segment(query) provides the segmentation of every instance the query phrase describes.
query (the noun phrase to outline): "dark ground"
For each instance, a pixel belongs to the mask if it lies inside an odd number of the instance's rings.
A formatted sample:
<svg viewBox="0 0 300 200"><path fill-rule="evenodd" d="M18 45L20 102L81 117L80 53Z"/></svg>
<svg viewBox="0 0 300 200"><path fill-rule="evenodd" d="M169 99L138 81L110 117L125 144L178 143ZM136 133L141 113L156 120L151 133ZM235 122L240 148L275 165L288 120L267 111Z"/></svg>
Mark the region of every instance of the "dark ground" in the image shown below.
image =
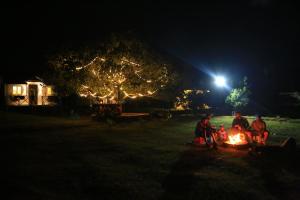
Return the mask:
<svg viewBox="0 0 300 200"><path fill-rule="evenodd" d="M71 120L66 118L46 117L0 112L1 134L0 144L3 149L1 153L2 163L2 188L7 199L256 199L300 199L300 154L298 150L291 154L269 148L261 154L249 154L247 149L243 150L220 148L216 150L209 150L205 148L184 144L192 139L195 120L191 119L153 120L141 120L134 122L110 125L91 121L90 119ZM269 145L277 145L288 136L299 138L297 131L299 127L298 120L266 118L271 133ZM218 124L222 121L227 127L232 117L214 117L213 123Z"/></svg>

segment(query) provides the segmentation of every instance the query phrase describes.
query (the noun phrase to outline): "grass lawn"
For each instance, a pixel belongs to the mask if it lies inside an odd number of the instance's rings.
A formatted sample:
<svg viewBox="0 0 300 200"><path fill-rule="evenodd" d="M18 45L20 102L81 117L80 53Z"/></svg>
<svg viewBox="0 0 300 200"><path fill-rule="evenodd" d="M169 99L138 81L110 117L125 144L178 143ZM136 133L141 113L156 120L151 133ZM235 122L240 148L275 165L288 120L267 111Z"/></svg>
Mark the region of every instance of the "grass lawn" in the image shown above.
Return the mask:
<svg viewBox="0 0 300 200"><path fill-rule="evenodd" d="M185 145L185 142L192 141L194 127L196 123L196 119L183 119L140 121L110 125L94 122L89 119L72 120L63 118L46 117L0 112L1 153L2 161L2 188L9 199L154 199L296 199L300 199L300 154L289 155L275 154L256 156L251 156L246 151L230 150L213 150ZM271 132L270 144L279 144L290 135L300 140L300 119L265 118ZM232 116L214 117L212 123L218 125L222 123L229 128Z"/></svg>

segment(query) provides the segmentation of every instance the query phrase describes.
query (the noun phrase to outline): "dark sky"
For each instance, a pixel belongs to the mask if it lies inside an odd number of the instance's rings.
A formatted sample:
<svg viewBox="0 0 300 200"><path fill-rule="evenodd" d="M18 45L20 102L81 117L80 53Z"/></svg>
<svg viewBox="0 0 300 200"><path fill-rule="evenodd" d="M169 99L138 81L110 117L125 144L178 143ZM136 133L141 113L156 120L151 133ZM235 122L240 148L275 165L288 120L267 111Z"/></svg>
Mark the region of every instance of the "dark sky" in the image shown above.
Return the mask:
<svg viewBox="0 0 300 200"><path fill-rule="evenodd" d="M208 69L216 72L225 73L230 79L239 80L244 76L248 76L251 85L257 96L264 94L271 96L281 91L289 91L300 90L300 85L296 71L299 65L300 41L299 37L300 33L299 6L290 1L254 0L244 1L208 1L204 3L184 1L177 3L173 1L162 3L158 1L143 1L130 3L126 1L122 3L110 1L103 3L37 3L1 5L1 15L2 49L4 51L0 74L6 77L16 73L23 76L44 70L45 55L49 55L65 45L75 45L99 40L107 34L111 32L132 30L143 36L151 45L156 46L191 64L200 70Z"/></svg>

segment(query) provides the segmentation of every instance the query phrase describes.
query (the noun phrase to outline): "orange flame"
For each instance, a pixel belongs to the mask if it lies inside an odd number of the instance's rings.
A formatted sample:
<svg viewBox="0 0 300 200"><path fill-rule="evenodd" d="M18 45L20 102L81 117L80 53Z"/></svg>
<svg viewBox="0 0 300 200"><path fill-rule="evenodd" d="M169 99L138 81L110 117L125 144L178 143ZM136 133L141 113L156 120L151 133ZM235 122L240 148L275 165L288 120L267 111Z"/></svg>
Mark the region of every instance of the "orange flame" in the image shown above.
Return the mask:
<svg viewBox="0 0 300 200"><path fill-rule="evenodd" d="M231 144L235 145L246 144L247 142L244 134L238 133L237 134L231 135L228 136L228 143Z"/></svg>

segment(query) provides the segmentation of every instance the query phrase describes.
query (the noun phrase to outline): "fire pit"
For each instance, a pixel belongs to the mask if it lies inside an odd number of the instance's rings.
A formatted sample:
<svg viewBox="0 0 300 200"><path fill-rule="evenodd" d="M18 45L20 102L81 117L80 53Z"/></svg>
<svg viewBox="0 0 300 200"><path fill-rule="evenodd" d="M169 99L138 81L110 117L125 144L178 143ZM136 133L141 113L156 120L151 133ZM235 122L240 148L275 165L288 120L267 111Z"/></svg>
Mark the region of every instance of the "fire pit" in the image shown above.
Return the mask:
<svg viewBox="0 0 300 200"><path fill-rule="evenodd" d="M248 141L247 141L245 133L239 132L235 133L230 133L228 136L228 140L224 141L224 145L227 147L231 147L240 149L241 148L247 148L248 146Z"/></svg>

